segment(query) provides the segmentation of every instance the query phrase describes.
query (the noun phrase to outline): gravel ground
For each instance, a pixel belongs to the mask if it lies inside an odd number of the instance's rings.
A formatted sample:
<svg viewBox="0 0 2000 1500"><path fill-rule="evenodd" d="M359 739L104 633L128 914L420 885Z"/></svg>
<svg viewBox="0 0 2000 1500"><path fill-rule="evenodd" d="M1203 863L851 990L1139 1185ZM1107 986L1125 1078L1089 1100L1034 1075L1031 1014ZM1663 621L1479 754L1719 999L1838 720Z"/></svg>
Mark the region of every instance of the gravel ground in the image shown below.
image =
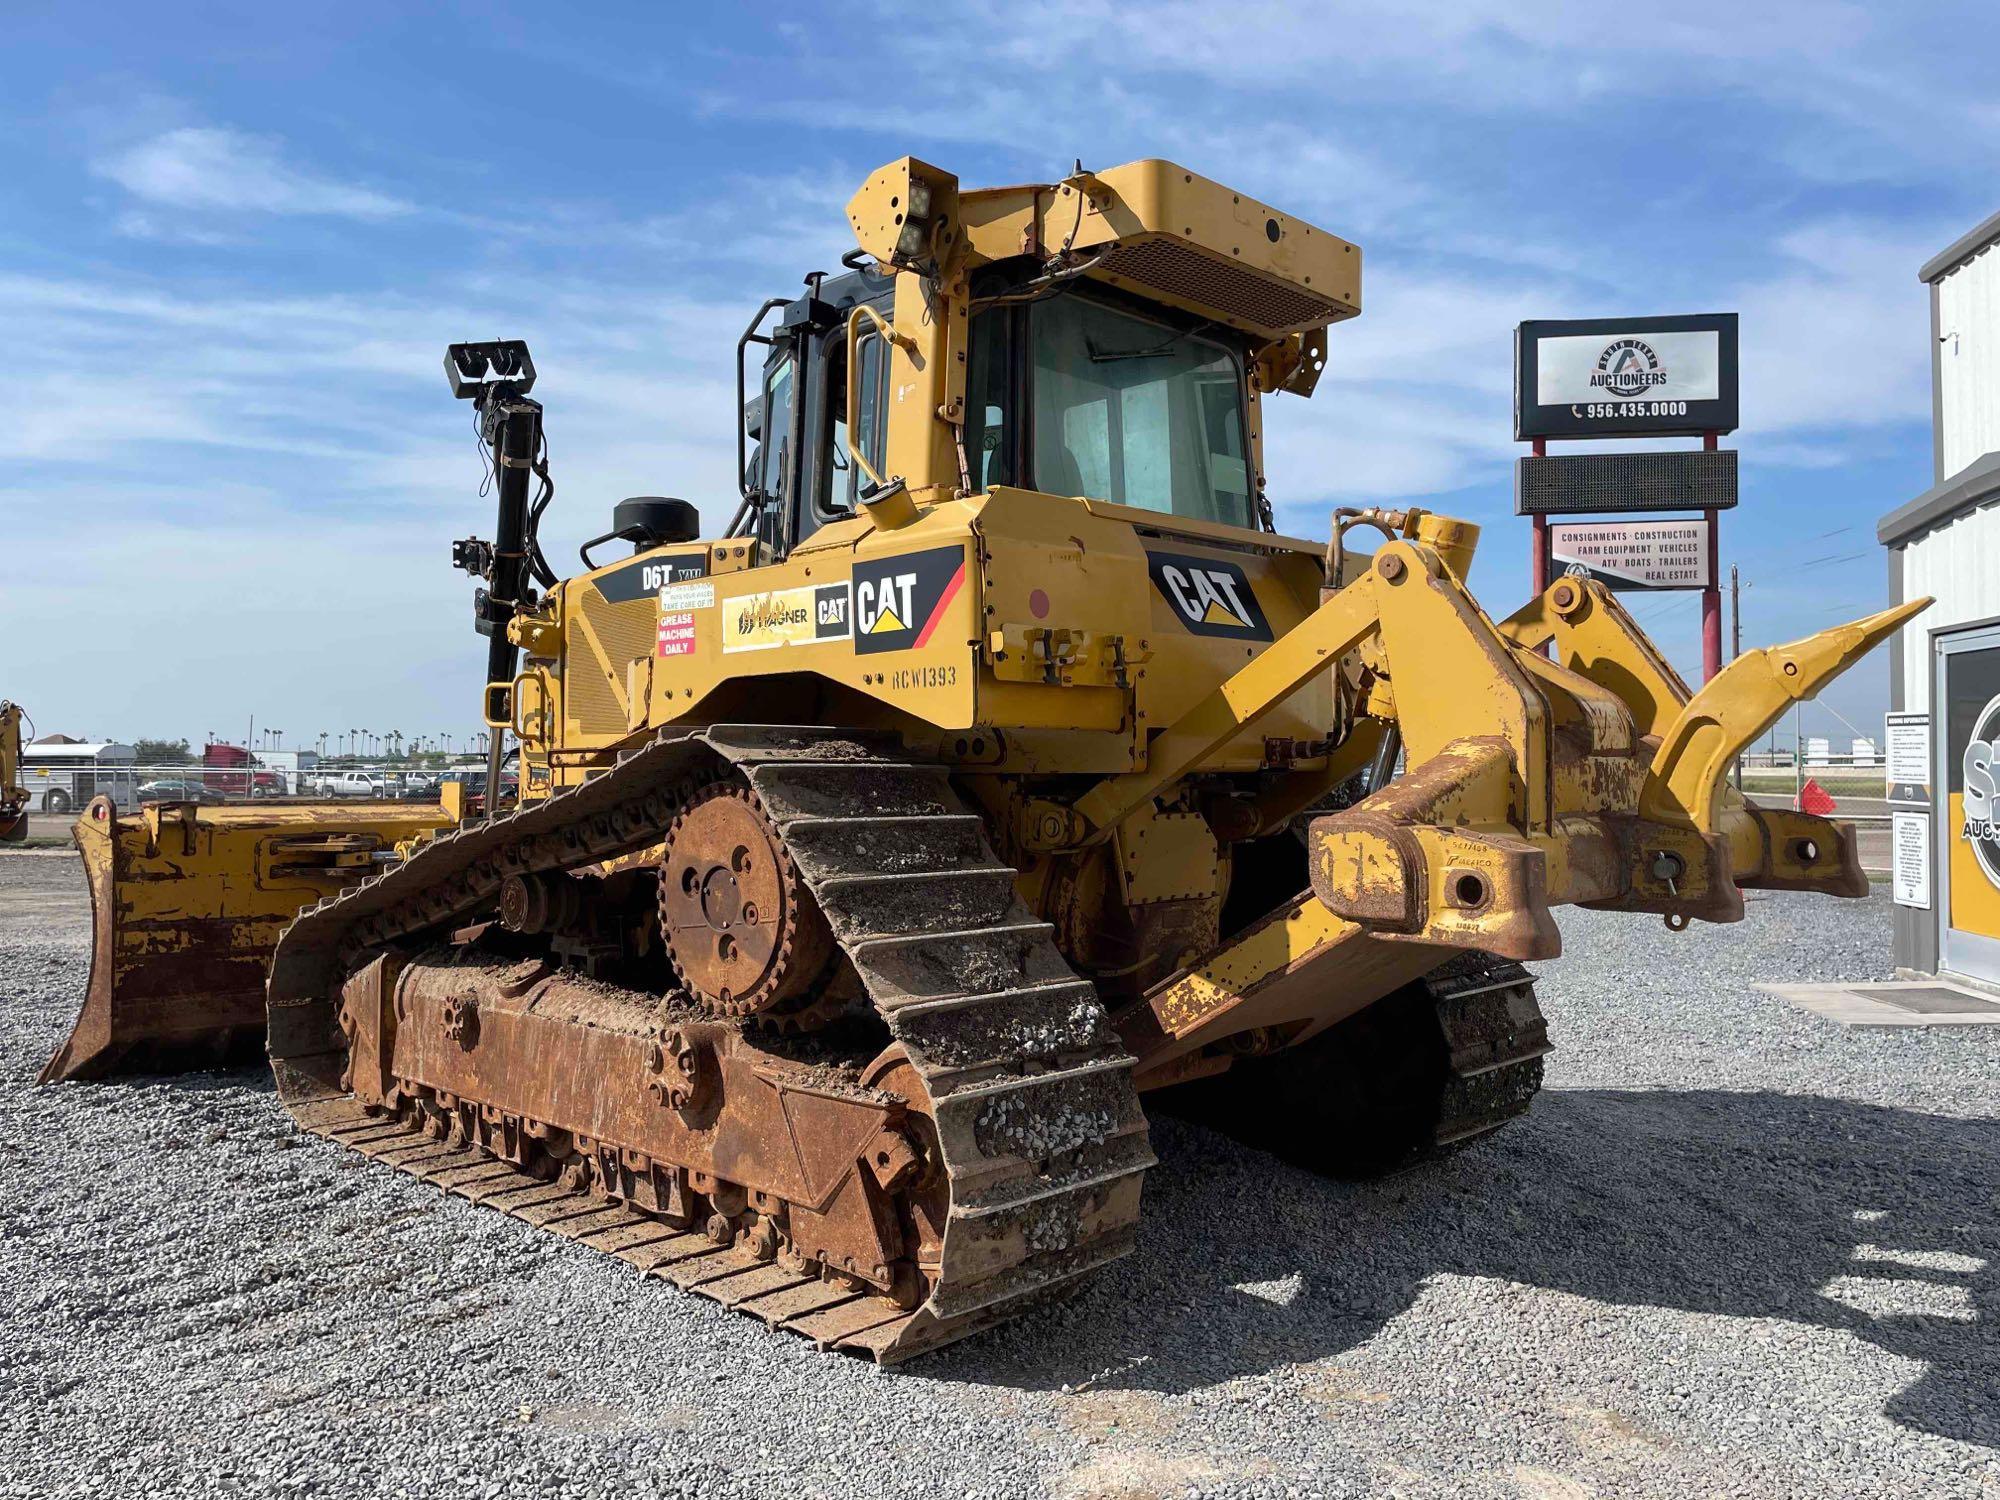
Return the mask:
<svg viewBox="0 0 2000 1500"><path fill-rule="evenodd" d="M2000 1118L2000 1029L1847 1031L1749 990L1752 980L1880 977L1889 959L1887 903L1756 899L1743 926L1672 936L1652 919L1565 913L1572 957L1544 966L1544 1001L1560 1048L1533 1116L1443 1165L1369 1188L1326 1183L1171 1118L1157 1122L1142 1249L1068 1303L893 1373L830 1355L290 1130L260 1071L37 1090L30 1081L80 997L87 969L81 880L73 856L0 854L0 1280L12 1289L0 1339L0 1495L299 1493L333 1495L874 1495L1989 1496L2000 1494Z"/></svg>

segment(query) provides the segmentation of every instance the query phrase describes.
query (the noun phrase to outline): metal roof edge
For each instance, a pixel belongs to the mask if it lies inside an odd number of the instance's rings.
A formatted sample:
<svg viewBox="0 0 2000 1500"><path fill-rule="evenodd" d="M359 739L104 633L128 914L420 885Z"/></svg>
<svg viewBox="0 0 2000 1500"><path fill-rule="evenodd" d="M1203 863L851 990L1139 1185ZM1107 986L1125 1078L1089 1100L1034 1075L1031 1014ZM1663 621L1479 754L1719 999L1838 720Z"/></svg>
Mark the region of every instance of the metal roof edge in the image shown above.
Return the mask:
<svg viewBox="0 0 2000 1500"><path fill-rule="evenodd" d="M1996 212L1942 251L1924 263L1918 273L1920 282L1928 284L1935 282L1964 262L2000 239L2000 212Z"/></svg>
<svg viewBox="0 0 2000 1500"><path fill-rule="evenodd" d="M1937 485L1883 517L1877 525L1878 541L1884 545L1894 545L1956 512L1986 499L2000 497L2000 449L1975 460L1949 479Z"/></svg>

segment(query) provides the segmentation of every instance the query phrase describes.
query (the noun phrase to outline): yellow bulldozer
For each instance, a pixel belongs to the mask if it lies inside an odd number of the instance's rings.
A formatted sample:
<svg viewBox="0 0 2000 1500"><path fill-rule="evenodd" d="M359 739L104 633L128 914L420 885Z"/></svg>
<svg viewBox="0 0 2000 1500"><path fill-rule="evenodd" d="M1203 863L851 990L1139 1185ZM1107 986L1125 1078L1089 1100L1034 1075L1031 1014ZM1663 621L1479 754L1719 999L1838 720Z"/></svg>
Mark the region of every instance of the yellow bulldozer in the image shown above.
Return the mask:
<svg viewBox="0 0 2000 1500"><path fill-rule="evenodd" d="M1748 805L1725 781L1740 748L1923 607L1920 600L1788 646L1749 652L1693 694L1603 587L1568 578L1497 621L1467 591L1479 528L1417 508L1337 512L1323 540L1276 531L1263 462L1266 403L1314 391L1331 326L1360 312L1362 253L1348 241L1163 160L979 191L909 157L873 174L848 204L856 251L753 317L738 346L740 504L714 535L680 499L624 500L574 576L557 578L535 535L550 490L532 360L520 342L452 346L448 380L476 409L499 479L496 536L453 549L478 580L493 806L90 809L79 828L97 913L95 965L83 1017L47 1077L176 1065L263 1038L285 1103L302 1127L819 1343L895 1362L1019 1313L1130 1250L1140 1226L1148 1092L1324 1172L1375 1175L1463 1146L1526 1110L1549 1046L1525 962L1557 955L1563 904L1718 923L1741 918L1743 887L1863 895L1852 827ZM502 755L518 760L519 796L501 805Z"/></svg>

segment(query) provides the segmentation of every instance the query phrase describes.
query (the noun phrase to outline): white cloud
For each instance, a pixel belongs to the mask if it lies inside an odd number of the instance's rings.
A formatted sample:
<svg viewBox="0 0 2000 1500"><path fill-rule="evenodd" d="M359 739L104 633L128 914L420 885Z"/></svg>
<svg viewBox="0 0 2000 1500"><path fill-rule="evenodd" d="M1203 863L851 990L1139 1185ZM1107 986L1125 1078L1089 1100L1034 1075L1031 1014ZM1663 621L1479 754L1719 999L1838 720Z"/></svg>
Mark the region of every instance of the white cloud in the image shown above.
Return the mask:
<svg viewBox="0 0 2000 1500"><path fill-rule="evenodd" d="M220 703L256 709L260 722L318 727L376 724L393 713L406 729L461 727L475 717L479 643L469 631L469 582L446 566L446 541L492 527L467 405L449 398L439 363L446 342L492 331L494 308L520 309L500 332L525 336L537 353L558 491L543 543L558 572L574 571L576 543L604 529L611 504L626 493L680 493L718 530L735 507L732 352L747 310L734 303L585 278L488 279L428 297L383 294L301 297L181 290L147 281L0 275L0 321L14 342L18 420L0 431L0 510L19 558L63 563L19 568L0 596L0 638L29 640L54 621L63 649L20 653L9 688L49 728L105 725L102 682L118 681L118 733L202 734ZM185 672L131 673L145 631L164 619L178 640L203 643ZM292 662L370 662L355 673L291 672Z"/></svg>
<svg viewBox="0 0 2000 1500"><path fill-rule="evenodd" d="M1924 293L1914 274L1926 256L1950 237L1944 230L1848 219L1807 223L1785 234L1774 248L1773 273L1740 286L1730 304L1741 310L1743 419L1746 430L1762 434L1789 434L1817 429L1869 427L1926 419L1930 404L1930 377Z"/></svg>
<svg viewBox="0 0 2000 1500"><path fill-rule="evenodd" d="M412 204L367 187L323 176L286 161L279 141L224 128L189 126L170 130L96 159L91 169L143 201L166 208L212 212L335 216L372 221L412 213ZM150 216L127 221L139 232L159 232Z"/></svg>

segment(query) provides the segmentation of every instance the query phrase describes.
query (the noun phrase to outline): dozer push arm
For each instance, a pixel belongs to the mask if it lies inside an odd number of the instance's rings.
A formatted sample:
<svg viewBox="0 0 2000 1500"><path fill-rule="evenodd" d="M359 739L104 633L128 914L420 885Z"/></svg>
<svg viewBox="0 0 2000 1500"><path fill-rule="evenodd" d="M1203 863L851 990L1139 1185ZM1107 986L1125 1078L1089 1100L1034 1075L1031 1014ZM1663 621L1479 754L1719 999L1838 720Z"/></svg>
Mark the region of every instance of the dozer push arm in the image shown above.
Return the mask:
<svg viewBox="0 0 2000 1500"><path fill-rule="evenodd" d="M1364 578L1344 589L1205 696L1148 745L1146 769L1105 778L1074 804L1092 838L1102 837L1144 803L1200 768L1214 753L1362 642L1377 624L1372 580Z"/></svg>
<svg viewBox="0 0 2000 1500"><path fill-rule="evenodd" d="M1740 885L1864 895L1851 829L1799 812L1752 808L1723 780L1731 757L1796 696L1813 692L1924 605L1919 601L1753 657L1693 695L1609 593L1592 582L1564 579L1501 625L1487 619L1434 548L1407 538L1383 546L1368 571L1266 652L1277 657L1268 676L1245 669L1155 740L1148 771L1101 782L1086 801L1095 816L1111 818L1198 769L1216 736L1248 726L1326 648L1359 641L1390 689L1372 697L1393 716L1408 753L1408 772L1350 808L1313 819L1308 836L1312 890L1147 992L1116 1023L1151 1084L1167 1082L1220 1065L1201 1049L1257 1027L1308 1035L1466 948L1514 958L1552 958L1561 948L1551 909L1565 902L1666 915L1670 925L1741 917ZM1380 718L1363 718L1333 755L1357 766L1385 728ZM1337 974L1339 1002L1330 1004L1327 976Z"/></svg>

